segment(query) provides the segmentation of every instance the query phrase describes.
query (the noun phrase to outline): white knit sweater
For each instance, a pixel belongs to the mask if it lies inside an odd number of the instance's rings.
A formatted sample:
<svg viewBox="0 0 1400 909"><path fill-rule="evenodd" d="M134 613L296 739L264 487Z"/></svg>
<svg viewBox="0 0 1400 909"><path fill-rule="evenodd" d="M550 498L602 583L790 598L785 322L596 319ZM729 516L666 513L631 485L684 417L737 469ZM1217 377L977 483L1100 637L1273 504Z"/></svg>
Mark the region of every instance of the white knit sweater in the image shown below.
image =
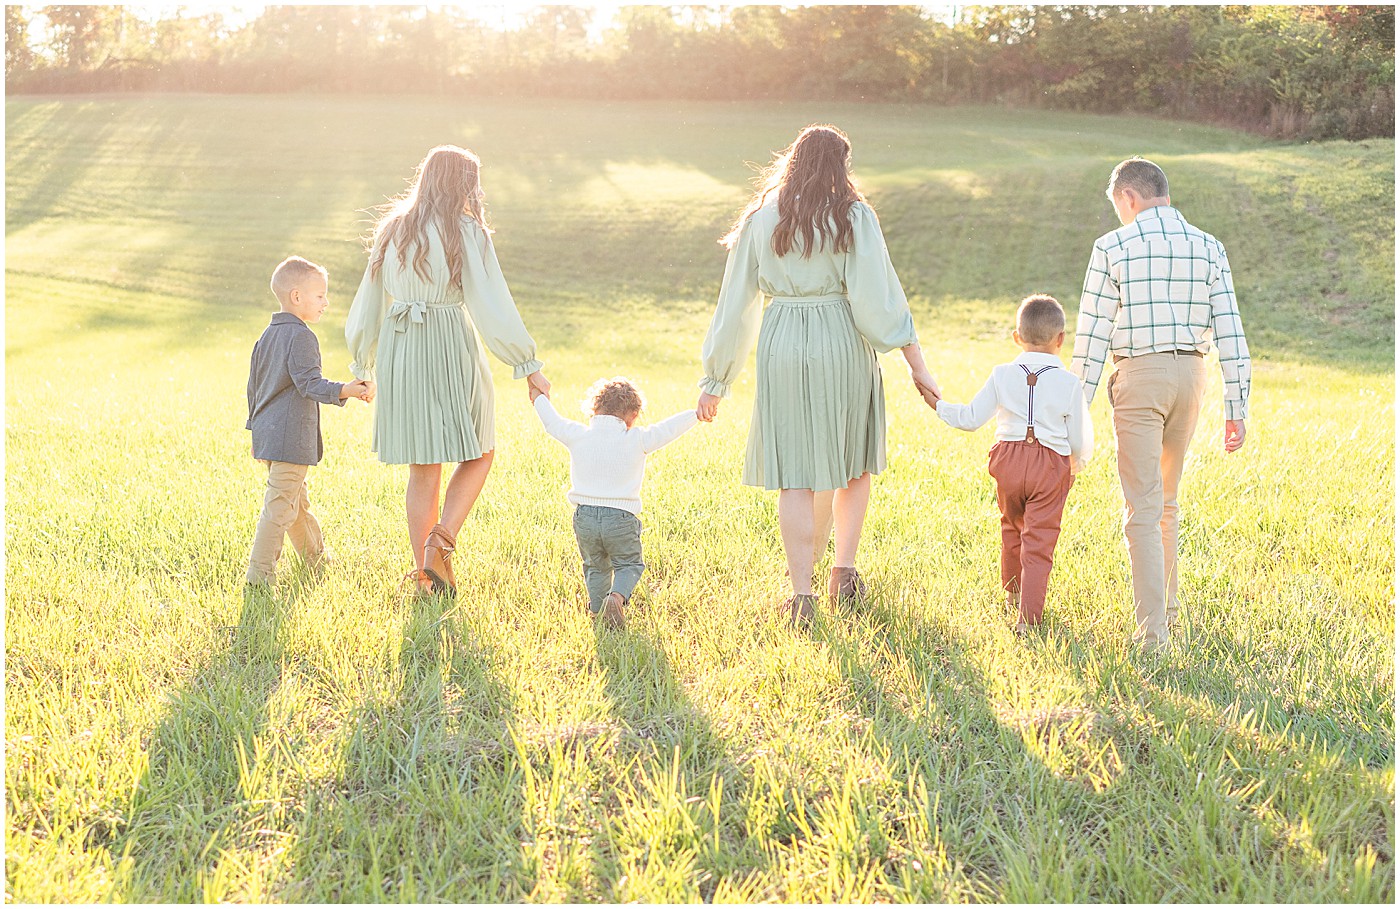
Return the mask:
<svg viewBox="0 0 1400 909"><path fill-rule="evenodd" d="M571 488L567 496L570 503L610 507L638 514L642 511L641 495L646 455L668 444L697 423L695 411L680 413L651 426L628 428L621 419L610 415L594 415L587 426L560 416L547 397L541 395L534 401L534 407L546 431L569 449L571 456Z"/></svg>

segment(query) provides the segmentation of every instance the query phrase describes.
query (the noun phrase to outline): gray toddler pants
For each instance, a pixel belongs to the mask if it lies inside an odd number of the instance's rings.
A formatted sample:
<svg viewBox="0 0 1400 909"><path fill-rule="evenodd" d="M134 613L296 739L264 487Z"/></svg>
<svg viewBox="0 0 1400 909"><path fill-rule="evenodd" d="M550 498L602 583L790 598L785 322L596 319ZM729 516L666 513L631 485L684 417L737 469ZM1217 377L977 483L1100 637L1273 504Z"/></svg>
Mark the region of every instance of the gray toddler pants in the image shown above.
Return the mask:
<svg viewBox="0 0 1400 909"><path fill-rule="evenodd" d="M601 611L603 599L611 592L616 592L629 599L645 568L640 537L642 526L638 517L624 510L604 506L578 505L574 513L573 524L583 563L590 610L595 613Z"/></svg>

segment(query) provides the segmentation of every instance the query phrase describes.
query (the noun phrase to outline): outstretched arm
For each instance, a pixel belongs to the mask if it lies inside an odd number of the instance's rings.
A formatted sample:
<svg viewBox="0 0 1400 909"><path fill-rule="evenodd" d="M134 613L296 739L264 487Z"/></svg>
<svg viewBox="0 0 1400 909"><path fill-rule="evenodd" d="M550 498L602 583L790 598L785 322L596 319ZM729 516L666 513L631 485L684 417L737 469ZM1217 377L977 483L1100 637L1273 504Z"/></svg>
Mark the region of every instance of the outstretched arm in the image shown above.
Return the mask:
<svg viewBox="0 0 1400 909"><path fill-rule="evenodd" d="M643 451L648 453L658 450L676 439L686 431L697 424L698 417L695 411L686 411L674 415L660 422L638 430L642 439Z"/></svg>
<svg viewBox="0 0 1400 909"><path fill-rule="evenodd" d="M759 263L754 245L757 241L751 219L743 225L727 260L725 272L714 316L702 346L702 365L705 377L699 382L702 392L697 405L697 417L707 421L712 420L717 410L718 400L729 395L731 386L756 342L761 322L763 296L759 287Z"/></svg>
<svg viewBox="0 0 1400 909"><path fill-rule="evenodd" d="M950 426L966 431L974 431L987 423L996 414L997 400L995 385L995 376L992 375L970 403L965 405L953 404L941 399L936 406L937 415Z"/></svg>

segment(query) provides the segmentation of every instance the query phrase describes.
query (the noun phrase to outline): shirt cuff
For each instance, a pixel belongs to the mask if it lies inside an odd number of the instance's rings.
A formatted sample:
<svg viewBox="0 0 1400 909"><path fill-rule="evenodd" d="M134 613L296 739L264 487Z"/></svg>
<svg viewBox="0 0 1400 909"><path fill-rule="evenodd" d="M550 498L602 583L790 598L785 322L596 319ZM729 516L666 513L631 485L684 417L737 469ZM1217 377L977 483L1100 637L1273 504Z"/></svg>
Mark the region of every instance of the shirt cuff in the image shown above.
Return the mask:
<svg viewBox="0 0 1400 909"><path fill-rule="evenodd" d="M701 379L698 384L704 393L723 398L730 396L730 385L708 377Z"/></svg>
<svg viewBox="0 0 1400 909"><path fill-rule="evenodd" d="M1247 419L1247 402L1243 400L1225 400L1224 405L1224 409L1225 419L1242 421Z"/></svg>
<svg viewBox="0 0 1400 909"><path fill-rule="evenodd" d="M523 379L532 374L542 369L543 362L536 358L521 364L514 367L513 374L514 379Z"/></svg>

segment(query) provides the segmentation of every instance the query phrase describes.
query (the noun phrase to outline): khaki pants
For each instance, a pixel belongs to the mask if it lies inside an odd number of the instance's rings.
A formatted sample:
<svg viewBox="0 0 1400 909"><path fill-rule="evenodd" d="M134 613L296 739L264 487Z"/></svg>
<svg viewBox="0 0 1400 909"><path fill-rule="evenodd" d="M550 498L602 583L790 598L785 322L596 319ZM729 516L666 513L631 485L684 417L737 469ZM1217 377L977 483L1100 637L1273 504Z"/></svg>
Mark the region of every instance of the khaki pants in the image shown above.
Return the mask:
<svg viewBox="0 0 1400 909"><path fill-rule="evenodd" d="M248 583L272 582L275 577L277 564L282 548L284 536L290 537L293 547L308 565L317 566L324 554L324 545L320 527L311 512L306 480L309 466L275 461L263 461L268 468L267 491L253 542L247 574Z"/></svg>
<svg viewBox="0 0 1400 909"><path fill-rule="evenodd" d="M1118 469L1125 500L1124 527L1131 562L1136 623L1135 640L1164 644L1177 618L1178 491L1187 449L1197 425L1207 375L1203 359L1194 353L1167 352L1120 359L1107 385L1118 448Z"/></svg>

